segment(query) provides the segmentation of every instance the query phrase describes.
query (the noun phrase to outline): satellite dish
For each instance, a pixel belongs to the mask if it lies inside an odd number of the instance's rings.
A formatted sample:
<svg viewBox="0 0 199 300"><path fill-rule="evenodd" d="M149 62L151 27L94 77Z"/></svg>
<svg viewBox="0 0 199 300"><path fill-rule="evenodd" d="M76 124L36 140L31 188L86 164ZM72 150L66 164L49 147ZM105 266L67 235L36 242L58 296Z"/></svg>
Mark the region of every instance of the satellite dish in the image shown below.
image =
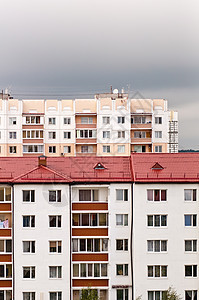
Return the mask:
<svg viewBox="0 0 199 300"><path fill-rule="evenodd" d="M113 94L118 94L118 89L114 89L113 92Z"/></svg>

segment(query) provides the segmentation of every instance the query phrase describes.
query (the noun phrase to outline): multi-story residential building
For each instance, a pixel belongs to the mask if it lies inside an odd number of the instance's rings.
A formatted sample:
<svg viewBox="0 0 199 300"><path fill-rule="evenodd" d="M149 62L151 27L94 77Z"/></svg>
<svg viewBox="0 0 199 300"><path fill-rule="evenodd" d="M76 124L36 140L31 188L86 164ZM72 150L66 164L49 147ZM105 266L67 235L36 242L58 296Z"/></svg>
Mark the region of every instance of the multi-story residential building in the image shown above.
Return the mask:
<svg viewBox="0 0 199 300"><path fill-rule="evenodd" d="M0 156L31 156L44 154L50 156L80 156L84 155L103 156L128 156L133 152L178 152L178 116L177 112L169 111L167 105L167 100L161 99L132 99L125 93L115 93L97 94L94 99L54 100L22 100L14 99L7 94L0 94Z"/></svg>
<svg viewBox="0 0 199 300"><path fill-rule="evenodd" d="M199 178L198 174L199 162L199 155L191 153L185 154L142 154L134 153L130 156L122 157L36 157L0 158L0 299L7 300L15 299L50 300L80 299L82 289L92 288L97 291L101 300L132 300L140 296L147 300L163 299L164 293L171 285L184 300L197 300L199 287L198 278L199 271L198 252L198 224Z"/></svg>

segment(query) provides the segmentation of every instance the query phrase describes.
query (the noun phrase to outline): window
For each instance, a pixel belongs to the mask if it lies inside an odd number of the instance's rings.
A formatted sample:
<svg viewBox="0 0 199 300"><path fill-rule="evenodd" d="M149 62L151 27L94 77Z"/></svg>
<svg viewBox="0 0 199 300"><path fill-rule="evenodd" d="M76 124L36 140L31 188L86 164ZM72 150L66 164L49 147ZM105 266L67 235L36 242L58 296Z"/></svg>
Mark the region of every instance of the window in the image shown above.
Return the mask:
<svg viewBox="0 0 199 300"><path fill-rule="evenodd" d="M110 117L102 117L102 122L104 125L109 124L110 124Z"/></svg>
<svg viewBox="0 0 199 300"><path fill-rule="evenodd" d="M148 277L167 277L167 266L162 266L157 265L153 266L148 266Z"/></svg>
<svg viewBox="0 0 199 300"><path fill-rule="evenodd" d="M106 238L86 238L82 239L72 239L72 251L75 252L107 252L108 250L108 239Z"/></svg>
<svg viewBox="0 0 199 300"><path fill-rule="evenodd" d="M129 290L127 289L117 289L116 292L116 298L117 296L116 300L129 300Z"/></svg>
<svg viewBox="0 0 199 300"><path fill-rule="evenodd" d="M36 299L35 292L23 292L23 300L35 300Z"/></svg>
<svg viewBox="0 0 199 300"><path fill-rule="evenodd" d="M110 138L110 131L103 131L103 138Z"/></svg>
<svg viewBox="0 0 199 300"><path fill-rule="evenodd" d="M51 227L56 228L56 227L60 228L61 226L61 216L60 215L58 216L49 216L49 227Z"/></svg>
<svg viewBox="0 0 199 300"><path fill-rule="evenodd" d="M6 265L1 264L0 267L0 279L3 278L12 278L12 265L10 264L4 264Z"/></svg>
<svg viewBox="0 0 199 300"><path fill-rule="evenodd" d="M123 239L125 240L121 239L117 239L116 242L116 250L119 251L128 251L128 239Z"/></svg>
<svg viewBox="0 0 199 300"><path fill-rule="evenodd" d="M155 117L155 124L162 124L162 117Z"/></svg>
<svg viewBox="0 0 199 300"><path fill-rule="evenodd" d="M64 146L64 153L71 153L71 146Z"/></svg>
<svg viewBox="0 0 199 300"><path fill-rule="evenodd" d="M26 227L35 227L35 216L23 216L23 225L24 229Z"/></svg>
<svg viewBox="0 0 199 300"><path fill-rule="evenodd" d="M197 277L197 265L185 265L185 277Z"/></svg>
<svg viewBox="0 0 199 300"><path fill-rule="evenodd" d="M128 226L128 214L116 214L116 225L119 226Z"/></svg>
<svg viewBox="0 0 199 300"><path fill-rule="evenodd" d="M144 131L134 131L134 138L146 138L146 132Z"/></svg>
<svg viewBox="0 0 199 300"><path fill-rule="evenodd" d="M71 118L67 117L65 118L64 119L64 125L70 125L71 123Z"/></svg>
<svg viewBox="0 0 199 300"><path fill-rule="evenodd" d="M49 241L49 252L52 253L62 253L62 241Z"/></svg>
<svg viewBox="0 0 199 300"><path fill-rule="evenodd" d="M50 191L49 192L49 202L61 202L61 190L52 190Z"/></svg>
<svg viewBox="0 0 199 300"><path fill-rule="evenodd" d="M162 138L162 131L155 131L155 138Z"/></svg>
<svg viewBox="0 0 199 300"><path fill-rule="evenodd" d="M0 299L3 300L12 300L13 299L12 296L12 291L10 290L0 290Z"/></svg>
<svg viewBox="0 0 199 300"><path fill-rule="evenodd" d="M5 187L0 187L0 202L7 201L11 201L11 189L12 188L8 187L3 188Z"/></svg>
<svg viewBox="0 0 199 300"><path fill-rule="evenodd" d="M26 124L40 124L40 116L27 116L26 119Z"/></svg>
<svg viewBox="0 0 199 300"><path fill-rule="evenodd" d="M97 190L79 190L79 201L99 201L99 191Z"/></svg>
<svg viewBox="0 0 199 300"><path fill-rule="evenodd" d="M185 226L195 226L193 227L197 226L197 215L195 214L191 215L184 215L184 218Z"/></svg>
<svg viewBox="0 0 199 300"><path fill-rule="evenodd" d="M56 146L49 146L49 153L56 153Z"/></svg>
<svg viewBox="0 0 199 300"><path fill-rule="evenodd" d="M78 264L73 264L73 277L107 277L107 264L105 263L82 263Z"/></svg>
<svg viewBox="0 0 199 300"><path fill-rule="evenodd" d="M147 251L150 252L166 252L167 250L167 240L148 240L147 243Z"/></svg>
<svg viewBox="0 0 199 300"><path fill-rule="evenodd" d="M52 117L48 118L48 124L51 125L55 125L56 123L56 118L55 117Z"/></svg>
<svg viewBox="0 0 199 300"><path fill-rule="evenodd" d="M155 152L162 152L162 146L160 145L156 146L155 147Z"/></svg>
<svg viewBox="0 0 199 300"><path fill-rule="evenodd" d="M147 223L149 227L163 227L167 226L167 215L148 215L147 218Z"/></svg>
<svg viewBox="0 0 199 300"><path fill-rule="evenodd" d="M128 276L128 264L117 264L116 267L116 275L121 275Z"/></svg>
<svg viewBox="0 0 199 300"><path fill-rule="evenodd" d="M185 189L184 192L184 200L187 201L196 201L196 189Z"/></svg>
<svg viewBox="0 0 199 300"><path fill-rule="evenodd" d="M81 146L81 153L93 153L93 146Z"/></svg>
<svg viewBox="0 0 199 300"><path fill-rule="evenodd" d="M24 278L28 279L27 278L31 279L35 278L35 267L33 266L29 267L23 267L23 278L26 279Z"/></svg>
<svg viewBox="0 0 199 300"><path fill-rule="evenodd" d="M151 189L147 190L147 200L150 201L167 201L167 190L158 190L156 189L152 190L154 189Z"/></svg>
<svg viewBox="0 0 199 300"><path fill-rule="evenodd" d="M76 130L76 138L96 138L97 132L96 130L89 129L85 129L79 130L80 129Z"/></svg>
<svg viewBox="0 0 199 300"><path fill-rule="evenodd" d="M118 153L125 153L125 145L118 145Z"/></svg>
<svg viewBox="0 0 199 300"><path fill-rule="evenodd" d="M148 291L148 300L162 300L166 299L166 291Z"/></svg>
<svg viewBox="0 0 199 300"><path fill-rule="evenodd" d="M17 153L16 146L10 146L9 149L9 153L12 154Z"/></svg>
<svg viewBox="0 0 199 300"><path fill-rule="evenodd" d="M185 300L197 300L197 290L187 290L189 291L185 291Z"/></svg>
<svg viewBox="0 0 199 300"><path fill-rule="evenodd" d="M23 241L23 253L35 253L35 241Z"/></svg>
<svg viewBox="0 0 199 300"><path fill-rule="evenodd" d="M81 117L81 124L93 124L93 118L91 117Z"/></svg>
<svg viewBox="0 0 199 300"><path fill-rule="evenodd" d="M103 153L110 153L110 145L103 145Z"/></svg>
<svg viewBox="0 0 199 300"><path fill-rule="evenodd" d="M118 117L118 123L124 124L125 122L125 117L120 117L122 116Z"/></svg>
<svg viewBox="0 0 199 300"><path fill-rule="evenodd" d="M188 252L197 252L197 240L185 240L185 251Z"/></svg>
<svg viewBox="0 0 199 300"><path fill-rule="evenodd" d="M116 200L123 201L128 201L128 189L116 189Z"/></svg>
<svg viewBox="0 0 199 300"><path fill-rule="evenodd" d="M43 145L23 145L23 153L43 153Z"/></svg>
<svg viewBox="0 0 199 300"><path fill-rule="evenodd" d="M64 132L64 139L71 139L71 132L69 130L68 132Z"/></svg>
<svg viewBox="0 0 199 300"><path fill-rule="evenodd" d="M50 266L49 269L49 278L62 278L62 267L60 266Z"/></svg>
<svg viewBox="0 0 199 300"><path fill-rule="evenodd" d="M108 214L104 213L76 213L72 215L72 225L75 226L108 226Z"/></svg>
<svg viewBox="0 0 199 300"><path fill-rule="evenodd" d="M136 116L135 117L131 117L131 124L145 124L146 122L146 117Z"/></svg>
<svg viewBox="0 0 199 300"><path fill-rule="evenodd" d="M23 190L23 202L35 202L35 190Z"/></svg>
<svg viewBox="0 0 199 300"><path fill-rule="evenodd" d="M56 132L49 132L49 139L56 139Z"/></svg>
<svg viewBox="0 0 199 300"><path fill-rule="evenodd" d="M62 292L51 292L49 293L50 297L50 300L62 300Z"/></svg>
<svg viewBox="0 0 199 300"><path fill-rule="evenodd" d="M9 117L9 125L16 125L17 124L16 117Z"/></svg>
<svg viewBox="0 0 199 300"><path fill-rule="evenodd" d="M12 240L0 240L0 254L5 253L11 253L12 251Z"/></svg>
<svg viewBox="0 0 199 300"><path fill-rule="evenodd" d="M23 139L43 139L43 130L24 130L23 133Z"/></svg>
<svg viewBox="0 0 199 300"><path fill-rule="evenodd" d="M118 138L125 138L125 131L118 131Z"/></svg>

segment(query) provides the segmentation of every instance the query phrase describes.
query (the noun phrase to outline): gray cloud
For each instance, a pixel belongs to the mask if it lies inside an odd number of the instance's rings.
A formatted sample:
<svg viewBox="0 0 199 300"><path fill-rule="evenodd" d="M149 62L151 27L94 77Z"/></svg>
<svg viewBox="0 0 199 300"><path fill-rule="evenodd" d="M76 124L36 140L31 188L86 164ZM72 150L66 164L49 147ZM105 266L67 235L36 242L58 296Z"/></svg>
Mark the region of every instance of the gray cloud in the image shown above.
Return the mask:
<svg viewBox="0 0 199 300"><path fill-rule="evenodd" d="M17 0L0 1L0 34L1 40L0 55L1 59L0 88L11 86L13 92L17 94L21 93L62 93L66 95L70 93L88 92L93 93L107 89L110 84L119 88L126 87L130 84L133 90L138 90L153 98L158 94L159 98L168 98L170 105L178 108L183 103L196 101L195 91L199 89L198 84L199 80L199 42L198 38L199 20L198 16L199 4L198 0L149 0L56 0ZM187 145L188 138L184 137L183 145ZM192 145L197 145L192 138ZM183 93L190 96L184 98Z"/></svg>

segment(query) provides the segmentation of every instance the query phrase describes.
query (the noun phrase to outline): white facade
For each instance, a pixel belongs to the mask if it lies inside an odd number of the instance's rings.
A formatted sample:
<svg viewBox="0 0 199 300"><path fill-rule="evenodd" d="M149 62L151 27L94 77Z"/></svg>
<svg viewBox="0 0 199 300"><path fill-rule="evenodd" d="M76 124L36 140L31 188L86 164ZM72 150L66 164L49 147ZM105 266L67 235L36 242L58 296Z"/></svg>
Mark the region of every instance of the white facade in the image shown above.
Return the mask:
<svg viewBox="0 0 199 300"><path fill-rule="evenodd" d="M36 298L38 300L49 300L49 292L62 292L62 299L69 299L70 289L70 221L69 198L69 185L51 184L29 184L27 185L15 185L14 190L14 247L14 255L15 293L15 299L23 299L23 292L35 292ZM50 253L49 248L49 241L61 241L62 253ZM61 228L49 228L49 216L61 216ZM35 253L23 253L23 241L35 241ZM49 278L49 266L61 266L61 278ZM57 203L49 202L49 191L56 191L61 189L61 202ZM23 191L27 190L35 190L35 202L23 202ZM23 228L23 216L35 216L35 226ZM23 278L23 267L35 267L35 278Z"/></svg>

